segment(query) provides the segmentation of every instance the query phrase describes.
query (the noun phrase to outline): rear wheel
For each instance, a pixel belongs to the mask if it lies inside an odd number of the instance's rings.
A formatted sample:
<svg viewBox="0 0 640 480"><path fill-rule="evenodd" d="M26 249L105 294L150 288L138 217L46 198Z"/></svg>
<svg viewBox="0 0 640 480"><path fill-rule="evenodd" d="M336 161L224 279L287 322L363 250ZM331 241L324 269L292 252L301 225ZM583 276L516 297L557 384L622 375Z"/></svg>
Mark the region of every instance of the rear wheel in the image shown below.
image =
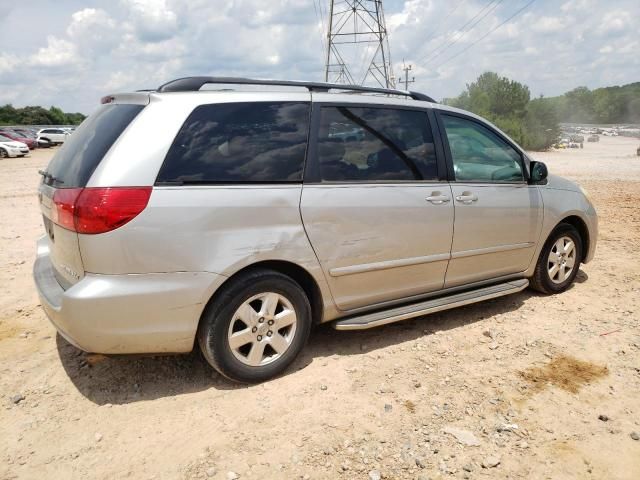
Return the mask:
<svg viewBox="0 0 640 480"><path fill-rule="evenodd" d="M576 228L569 224L560 223L553 231L548 238L540 254L531 282L531 287L543 293L550 294L563 292L573 283L578 272L582 256L582 240Z"/></svg>
<svg viewBox="0 0 640 480"><path fill-rule="evenodd" d="M238 276L225 285L205 311L198 330L198 341L202 352L207 361L224 376L234 381L252 383L264 381L284 371L302 350L309 335L311 324L311 308L303 289L289 277L271 270L256 270Z"/></svg>

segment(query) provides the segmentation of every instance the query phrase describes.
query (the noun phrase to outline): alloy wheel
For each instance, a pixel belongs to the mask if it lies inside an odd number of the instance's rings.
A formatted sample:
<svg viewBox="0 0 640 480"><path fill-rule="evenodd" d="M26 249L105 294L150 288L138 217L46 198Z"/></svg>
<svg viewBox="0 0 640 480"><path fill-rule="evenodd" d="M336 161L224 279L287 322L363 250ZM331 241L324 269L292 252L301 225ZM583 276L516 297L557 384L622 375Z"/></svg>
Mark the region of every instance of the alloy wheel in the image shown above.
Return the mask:
<svg viewBox="0 0 640 480"><path fill-rule="evenodd" d="M251 297L242 304L235 312L229 325L227 340L230 349L236 359L248 366L257 367L267 365L278 359L289 349L296 333L297 321L297 316L291 302L283 295L273 292L265 292Z"/></svg>
<svg viewBox="0 0 640 480"><path fill-rule="evenodd" d="M576 247L574 242L569 236L562 236L553 245L549 254L548 259L547 266L549 277L553 283L560 284L569 278L575 266L576 260Z"/></svg>

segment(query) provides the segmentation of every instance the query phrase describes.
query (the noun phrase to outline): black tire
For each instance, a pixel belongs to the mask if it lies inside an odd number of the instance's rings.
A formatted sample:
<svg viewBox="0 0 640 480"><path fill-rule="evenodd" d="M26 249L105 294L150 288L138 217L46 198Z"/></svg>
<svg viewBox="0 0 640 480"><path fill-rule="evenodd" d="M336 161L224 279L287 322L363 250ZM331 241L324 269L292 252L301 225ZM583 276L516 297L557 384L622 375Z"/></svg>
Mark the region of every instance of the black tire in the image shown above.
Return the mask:
<svg viewBox="0 0 640 480"><path fill-rule="evenodd" d="M197 338L202 354L211 366L224 376L231 380L244 383L258 383L269 379L283 372L293 361L305 346L310 332L312 320L310 303L303 289L291 278L278 272L265 269L257 269L238 275L223 286L206 308L201 319L197 334ZM229 344L228 336L231 322L237 322L234 316L239 307L246 301L257 295L267 292L273 292L287 298L296 314L296 327L287 349L277 358L266 365L252 366L245 364L236 357Z"/></svg>
<svg viewBox="0 0 640 480"><path fill-rule="evenodd" d="M551 294L560 293L569 288L574 281L579 269L583 256L583 247L582 240L579 233L575 227L566 223L560 223L550 234L541 251L532 277L530 281L531 288L545 294ZM552 280L549 271L549 257L556 242L563 237L569 237L574 243L576 251L575 254L575 263L573 269L564 281L558 283Z"/></svg>
<svg viewBox="0 0 640 480"><path fill-rule="evenodd" d="M8 152L5 150L1 148L0 149L0 158L8 158Z"/></svg>

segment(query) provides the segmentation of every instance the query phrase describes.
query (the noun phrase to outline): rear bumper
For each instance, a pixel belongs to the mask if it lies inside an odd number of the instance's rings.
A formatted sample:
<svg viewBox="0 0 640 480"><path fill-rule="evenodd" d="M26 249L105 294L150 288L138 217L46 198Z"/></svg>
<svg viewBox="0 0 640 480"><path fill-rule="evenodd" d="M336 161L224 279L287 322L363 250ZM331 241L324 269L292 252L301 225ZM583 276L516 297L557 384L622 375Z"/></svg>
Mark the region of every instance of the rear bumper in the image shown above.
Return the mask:
<svg viewBox="0 0 640 480"><path fill-rule="evenodd" d="M78 282L65 291L56 280L48 249L45 242L40 240L33 273L42 306L50 320L61 335L71 343L84 351L104 354L188 352L192 350L199 319L208 299L225 278L220 275L203 272L190 273L186 272L120 275L100 275L88 273Z"/></svg>

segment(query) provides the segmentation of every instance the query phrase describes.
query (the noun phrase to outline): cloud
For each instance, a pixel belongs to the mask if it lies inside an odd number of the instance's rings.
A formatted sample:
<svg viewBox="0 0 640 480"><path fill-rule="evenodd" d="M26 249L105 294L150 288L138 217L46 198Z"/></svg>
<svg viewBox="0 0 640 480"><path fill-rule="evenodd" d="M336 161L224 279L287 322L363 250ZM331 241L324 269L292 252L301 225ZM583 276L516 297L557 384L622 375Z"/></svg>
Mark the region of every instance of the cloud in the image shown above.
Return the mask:
<svg viewBox="0 0 640 480"><path fill-rule="evenodd" d="M91 51L103 51L118 43L120 36L117 23L106 11L99 9L87 8L76 12L71 15L71 21L66 30L68 37L77 45L78 49Z"/></svg>
<svg viewBox="0 0 640 480"><path fill-rule="evenodd" d="M93 111L100 97L110 92L152 88L174 78L190 75L224 75L323 80L325 39L320 24L326 24L326 1L320 0L325 22L320 22L309 0L140 0L96 1L87 9L81 0L38 4L38 18L47 18L48 22L16 28L16 20L33 13L31 2L11 2L10 18L0 19L0 103L59 105L70 111ZM402 61L412 64L416 82L409 87L439 98L456 95L482 72L490 69L528 84L534 94L556 95L581 84L595 87L617 82L637 82L640 69L640 25L635 20L640 12L637 0L614 0L605 3L592 0L568 0L560 5L552 0L538 0L530 8L479 41L521 7L525 2L500 2L495 9L485 0L458 0L452 3L432 0L386 0L385 5L395 75L401 77ZM350 60L355 71L364 51L359 49Z"/></svg>
<svg viewBox="0 0 640 480"><path fill-rule="evenodd" d="M178 18L175 12L170 9L165 0L121 0L124 6L132 23L133 30L137 36L141 41L154 42L165 40L172 37L177 32L178 26Z"/></svg>
<svg viewBox="0 0 640 480"><path fill-rule="evenodd" d="M548 33L557 32L561 30L566 27L565 22L561 19L557 17L540 17L532 26L532 30L535 32L544 33Z"/></svg>
<svg viewBox="0 0 640 480"><path fill-rule="evenodd" d="M47 46L39 49L37 53L32 56L29 60L29 64L33 66L56 67L60 67L73 65L79 62L78 52L75 44L67 40L58 38L54 36L47 36Z"/></svg>

